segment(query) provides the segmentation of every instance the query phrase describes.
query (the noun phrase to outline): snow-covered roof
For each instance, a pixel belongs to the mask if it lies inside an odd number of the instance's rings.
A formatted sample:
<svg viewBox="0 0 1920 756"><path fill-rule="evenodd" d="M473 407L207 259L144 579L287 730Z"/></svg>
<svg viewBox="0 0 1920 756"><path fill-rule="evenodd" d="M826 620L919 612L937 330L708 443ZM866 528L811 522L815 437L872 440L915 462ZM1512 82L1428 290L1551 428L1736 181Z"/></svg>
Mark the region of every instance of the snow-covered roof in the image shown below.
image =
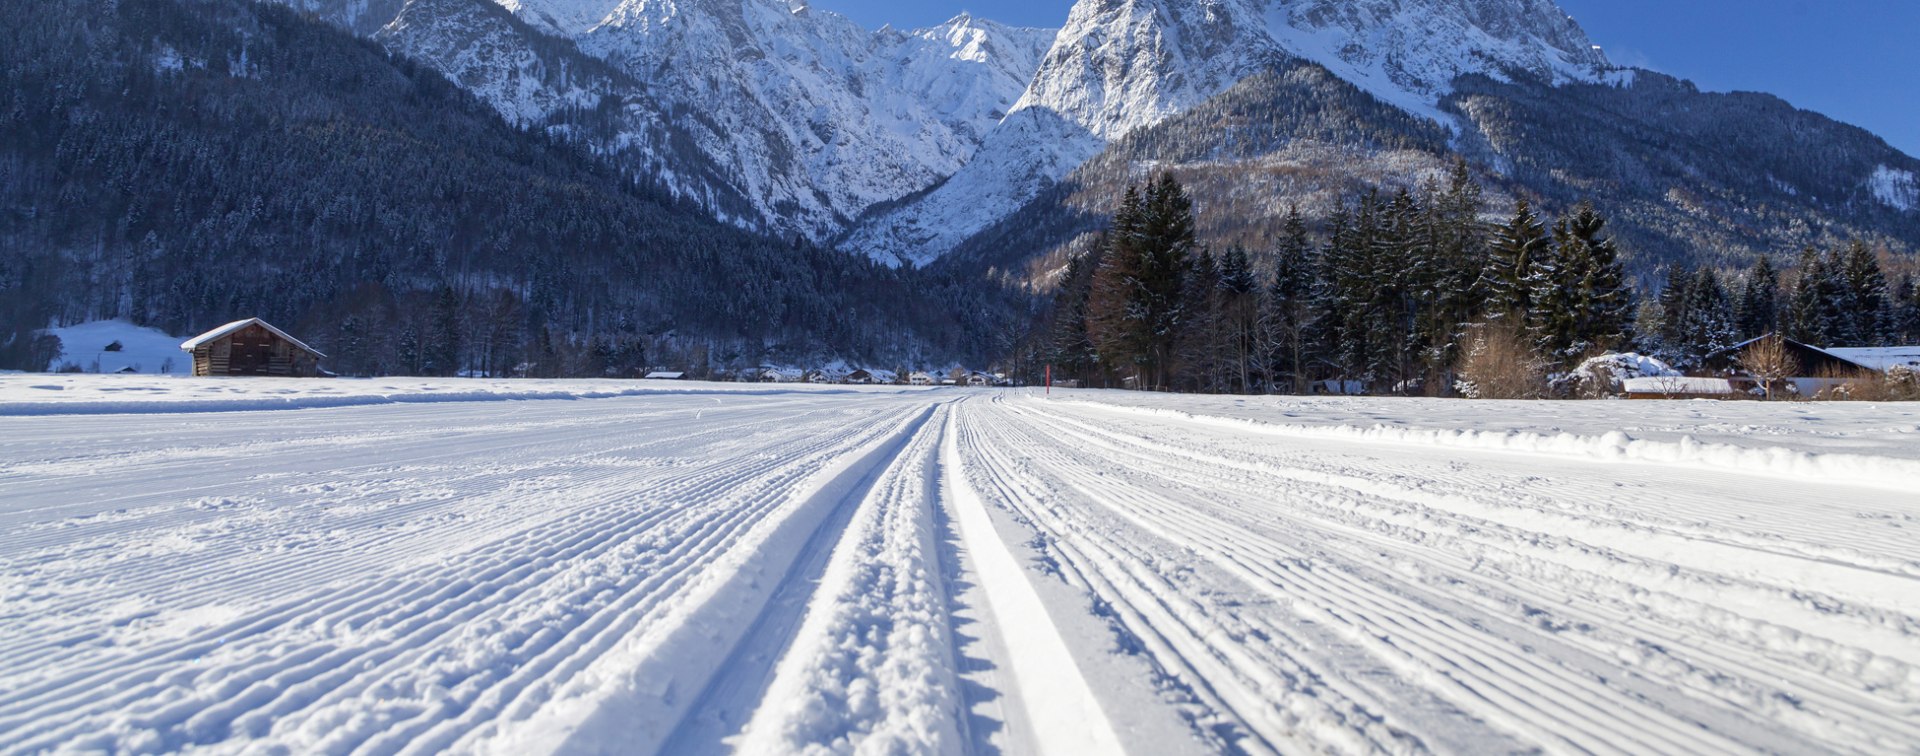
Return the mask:
<svg viewBox="0 0 1920 756"><path fill-rule="evenodd" d="M1704 395L1733 395L1739 392L1728 379L1703 377L1659 376L1629 378L1622 382L1624 390L1629 393L1640 394Z"/></svg>
<svg viewBox="0 0 1920 756"><path fill-rule="evenodd" d="M645 379L677 380L685 378L685 372L672 371L654 371L646 374Z"/></svg>
<svg viewBox="0 0 1920 756"><path fill-rule="evenodd" d="M1902 346L1896 347L1850 348L1826 348L1822 351L1870 369L1884 372L1896 366L1905 365L1920 369L1920 346Z"/></svg>
<svg viewBox="0 0 1920 756"><path fill-rule="evenodd" d="M238 331L251 325L258 325L298 347L321 357L326 357L326 355L274 326L258 318L248 318L218 327L182 343L181 350L190 352L198 347Z"/></svg>

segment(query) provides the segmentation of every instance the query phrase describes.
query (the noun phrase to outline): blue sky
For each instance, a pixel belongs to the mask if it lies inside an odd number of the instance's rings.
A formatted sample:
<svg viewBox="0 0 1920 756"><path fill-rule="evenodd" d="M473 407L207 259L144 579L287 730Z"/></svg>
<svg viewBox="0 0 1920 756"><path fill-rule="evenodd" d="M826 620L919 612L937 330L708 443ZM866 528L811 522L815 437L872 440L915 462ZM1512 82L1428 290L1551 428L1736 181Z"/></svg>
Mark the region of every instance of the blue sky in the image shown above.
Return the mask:
<svg viewBox="0 0 1920 756"><path fill-rule="evenodd" d="M1920 45L1913 39L1920 30L1920 0L1558 0L1618 62L1647 67L1692 80L1709 91L1746 90L1770 92L1798 105L1874 131L1908 154L1920 156ZM1072 0L914 0L811 0L814 7L841 12L872 28L888 23L908 27L932 25L965 10L987 18L1020 25L1058 27L1064 20Z"/></svg>

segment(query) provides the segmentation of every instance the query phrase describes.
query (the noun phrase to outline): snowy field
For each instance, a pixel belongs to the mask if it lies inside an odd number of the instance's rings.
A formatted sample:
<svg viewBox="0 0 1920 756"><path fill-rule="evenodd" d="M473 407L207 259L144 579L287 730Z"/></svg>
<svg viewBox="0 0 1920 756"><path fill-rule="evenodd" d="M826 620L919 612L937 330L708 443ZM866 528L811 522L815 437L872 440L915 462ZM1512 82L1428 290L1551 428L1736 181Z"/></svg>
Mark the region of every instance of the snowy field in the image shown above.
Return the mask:
<svg viewBox="0 0 1920 756"><path fill-rule="evenodd" d="M0 375L0 750L279 752L944 753L1277 752L1910 753L1920 750L1920 405L1645 402L1525 403L1154 396L1124 393L515 381L255 381L131 376Z"/></svg>

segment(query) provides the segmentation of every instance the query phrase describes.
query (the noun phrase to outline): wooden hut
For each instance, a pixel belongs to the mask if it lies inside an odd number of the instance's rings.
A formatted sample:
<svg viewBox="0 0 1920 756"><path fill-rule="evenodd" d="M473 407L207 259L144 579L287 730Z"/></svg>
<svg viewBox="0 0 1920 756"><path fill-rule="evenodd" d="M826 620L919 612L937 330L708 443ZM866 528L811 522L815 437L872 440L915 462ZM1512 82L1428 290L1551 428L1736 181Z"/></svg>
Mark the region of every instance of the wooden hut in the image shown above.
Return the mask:
<svg viewBox="0 0 1920 756"><path fill-rule="evenodd" d="M265 376L312 377L320 374L318 361L326 356L276 327L257 318L249 318L219 327L183 343L180 348L193 356L193 375L198 376Z"/></svg>

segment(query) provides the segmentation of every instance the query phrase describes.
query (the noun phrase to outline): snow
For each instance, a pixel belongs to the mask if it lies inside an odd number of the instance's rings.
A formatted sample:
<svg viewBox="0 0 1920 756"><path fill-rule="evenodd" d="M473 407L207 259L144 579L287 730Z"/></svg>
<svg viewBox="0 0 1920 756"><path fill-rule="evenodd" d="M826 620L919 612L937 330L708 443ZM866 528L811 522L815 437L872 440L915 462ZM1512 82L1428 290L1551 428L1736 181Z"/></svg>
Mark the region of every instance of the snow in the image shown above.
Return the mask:
<svg viewBox="0 0 1920 756"><path fill-rule="evenodd" d="M1884 372L1901 365L1920 370L1920 346L1901 346L1897 347L1836 348L1825 348L1821 350L1827 353L1865 367Z"/></svg>
<svg viewBox="0 0 1920 756"><path fill-rule="evenodd" d="M1622 353L1608 353L1589 358L1559 380L1563 383L1569 383L1577 387L1601 388L1605 393L1624 389L1624 382L1633 379L1658 378L1679 376L1683 374L1657 358L1632 352Z"/></svg>
<svg viewBox="0 0 1920 756"><path fill-rule="evenodd" d="M1728 379L1707 377L1691 377L1676 375L1655 375L1657 376L1628 378L1621 382L1623 390L1629 393L1636 394L1702 395L1734 395L1739 393Z"/></svg>
<svg viewBox="0 0 1920 756"><path fill-rule="evenodd" d="M1608 59L1552 0L1221 0L1199 4L1158 0L1122 3L1080 0L1008 117L986 136L985 145L948 180L912 201L860 220L843 245L887 263L927 264L1026 204L1117 139L1192 108L1283 59L1302 58L1316 62L1384 102L1451 127L1454 122L1438 108L1457 76L1478 72L1506 79L1509 69L1529 72L1551 83L1618 80Z"/></svg>
<svg viewBox="0 0 1920 756"><path fill-rule="evenodd" d="M1201 397L1094 391L997 391L604 381L310 380L5 375L0 377L0 740L16 751L829 753L1604 752L1903 752L1920 739L1920 543L1908 533L1920 519L1920 404L1709 402L1485 402L1364 398Z"/></svg>
<svg viewBox="0 0 1920 756"><path fill-rule="evenodd" d="M187 340L179 345L180 350L189 352L203 345L249 326L258 325L301 349L311 352L322 357L326 356L282 330L258 318L249 318L229 323Z"/></svg>
<svg viewBox="0 0 1920 756"><path fill-rule="evenodd" d="M55 371L75 366L87 372L116 373L131 368L134 372L150 374L169 372L166 368L170 365L172 373L191 373L191 359L180 351L180 338L166 334L156 329L138 326L122 320L103 320L46 330L62 340L62 354L50 365ZM117 342L122 346L119 351L108 351L106 347Z"/></svg>
<svg viewBox="0 0 1920 756"><path fill-rule="evenodd" d="M1885 165L1879 165L1868 181L1868 187L1877 200L1897 210L1904 211L1913 211L1920 208L1920 181L1912 171L1896 169Z"/></svg>
<svg viewBox="0 0 1920 756"><path fill-rule="evenodd" d="M0 380L0 416L231 412L308 409L393 404L598 399L669 394L786 395L798 393L843 393L870 390L852 386L821 386L799 383L800 370L784 372L794 384L771 388L758 383L645 382L602 380L542 380L398 378L376 379L319 378L207 378L113 375L12 375Z"/></svg>

